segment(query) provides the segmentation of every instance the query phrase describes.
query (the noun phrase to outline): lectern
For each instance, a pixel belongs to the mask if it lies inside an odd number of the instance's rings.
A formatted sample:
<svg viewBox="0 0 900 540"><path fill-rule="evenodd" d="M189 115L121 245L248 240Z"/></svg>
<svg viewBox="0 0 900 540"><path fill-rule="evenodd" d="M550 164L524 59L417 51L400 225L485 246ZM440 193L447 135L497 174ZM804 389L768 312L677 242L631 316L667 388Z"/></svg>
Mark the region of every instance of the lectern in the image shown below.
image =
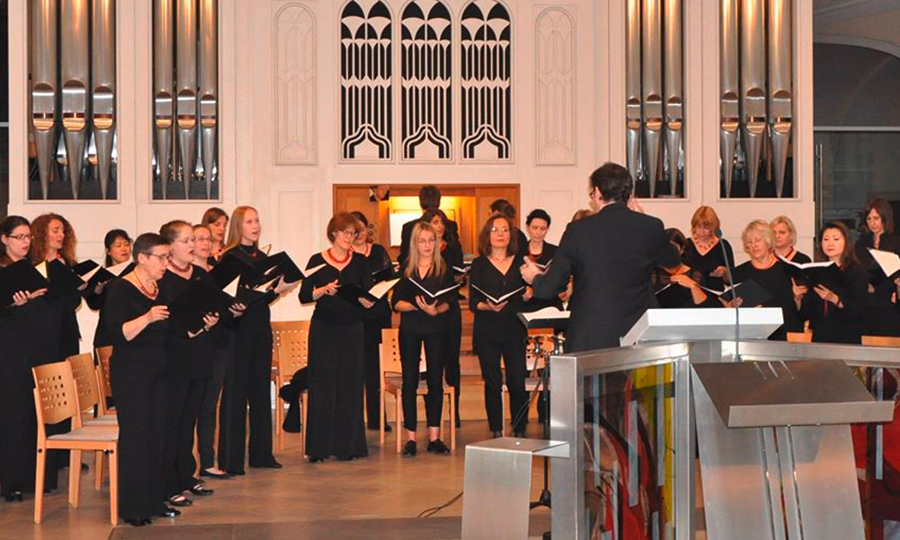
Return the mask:
<svg viewBox="0 0 900 540"><path fill-rule="evenodd" d="M620 341L622 346L627 346L642 343L666 341L723 340L734 340L738 333L741 340L766 339L783 324L783 314L781 308L741 308L739 315L734 308L712 308L708 309L689 308L685 309L648 309Z"/></svg>

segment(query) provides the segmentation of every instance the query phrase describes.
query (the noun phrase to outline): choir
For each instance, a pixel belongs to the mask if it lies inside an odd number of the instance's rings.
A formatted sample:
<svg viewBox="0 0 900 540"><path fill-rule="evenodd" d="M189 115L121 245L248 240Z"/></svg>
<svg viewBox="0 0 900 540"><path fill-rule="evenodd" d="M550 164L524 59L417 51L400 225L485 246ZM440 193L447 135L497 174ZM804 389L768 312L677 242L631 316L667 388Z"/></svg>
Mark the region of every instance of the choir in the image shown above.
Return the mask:
<svg viewBox="0 0 900 540"><path fill-rule="evenodd" d="M691 219L689 236L641 213L631 197L631 181L622 168L603 166L591 179L592 210L580 210L567 226L559 247L546 241L552 219L546 211L536 208L527 215L524 231L517 228L515 207L500 198L477 236L477 257L466 263L457 225L440 209L440 190L428 185L419 193L423 216L404 227L399 268L386 248L376 243L367 217L360 212L334 214L326 228L328 248L310 258L303 271L259 246L262 229L256 209L238 206L230 217L220 208L209 208L196 225L178 219L133 239L117 228L106 233L103 267L112 278L79 284L75 230L63 216L46 213L32 221L13 215L0 221L0 465L0 496L13 503L34 490L36 424L30 368L78 354L80 336L76 314L83 298L99 315L93 347L112 346L110 378L119 427L119 517L140 527L158 516L174 517L193 502L187 494L203 497L214 494L201 478L227 480L252 468L281 468L273 455L270 389L273 344L270 305L297 285L300 303L315 304L309 330L306 454L311 464L328 459L351 460L368 456L365 428L377 429L385 413L379 409L381 335L399 313L399 344L402 367L403 456L417 456L417 391L424 376L427 452L445 456L451 452L440 438L444 381L456 389L456 418L458 423L463 292L468 284L468 308L473 314L473 348L481 368L489 430L496 437L503 433L502 392L509 392L511 431L521 437L527 427L526 330L517 314L551 307L571 309L568 350L608 346L645 308L777 307L784 313L784 324L770 339L787 339L789 333L808 331L818 343L860 343L862 335L900 335L897 277L879 266L877 251L900 253L890 205L876 198L862 212L862 235L856 243L844 222L828 222L818 236L814 264L796 249L797 230L788 216L750 222L740 236L748 260L735 268L732 247L721 237L719 217L710 206L699 207ZM62 452L51 452L46 463L47 490L57 489L57 470L69 464ZM373 284L390 281L391 289L375 295ZM585 309L607 310L595 319L584 319ZM68 425L53 425L49 433L67 431ZM240 286L227 291L232 277ZM419 373L424 350L425 373Z"/></svg>

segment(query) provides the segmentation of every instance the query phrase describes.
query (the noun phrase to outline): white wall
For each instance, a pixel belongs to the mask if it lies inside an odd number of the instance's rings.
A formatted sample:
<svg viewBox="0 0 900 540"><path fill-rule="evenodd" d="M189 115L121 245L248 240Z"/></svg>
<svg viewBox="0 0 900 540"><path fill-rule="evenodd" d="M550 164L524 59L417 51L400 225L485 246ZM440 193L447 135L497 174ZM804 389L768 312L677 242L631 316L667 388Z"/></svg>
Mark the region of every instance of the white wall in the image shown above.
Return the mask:
<svg viewBox="0 0 900 540"><path fill-rule="evenodd" d="M222 206L229 209L240 203L258 207L264 225L264 240L304 258L324 244L324 227L332 207L332 186L337 183L387 184L408 183L520 183L524 213L539 205L556 217L550 238L557 239L570 215L587 204L586 183L591 170L606 160L625 162L624 88L625 0L506 0L513 20L513 151L510 163L475 164L456 162L449 164L356 164L340 163L338 148L339 105L338 40L340 2L336 0L220 0L220 86ZM68 216L79 234L79 257L100 257L104 232L118 226L135 233L154 229L170 218L198 220L208 203L176 202L159 203L150 201L151 111L151 2L146 0L118 0L119 169L119 202L26 202L27 72L26 0L10 0L10 213L32 217L50 209ZM812 116L812 2L794 0L796 124L794 146L798 197L784 200L721 200L718 195L718 2L714 0L685 0L685 89L686 97L687 199L641 201L648 212L686 231L693 210L702 203L714 206L723 220L723 229L738 251L740 231L749 220L789 214L798 226L801 248L809 252L814 231ZM547 127L546 120L537 120L536 73L536 22L547 8L560 8L575 24L574 101L570 109L555 107L556 113L574 119L574 163L567 165L537 165L537 132ZM312 164L289 164L275 156L285 140L276 133L277 80L284 71L276 64L280 56L303 55L304 62L314 63L315 98L292 104L299 113L286 122L300 121L308 114L315 148ZM282 8L294 6L309 10L315 23L315 48L292 49L285 41L276 42L275 27ZM278 319L298 316L297 300L287 297L274 308ZM400 1L391 1L395 26L399 25ZM456 21L464 1L449 0Z"/></svg>

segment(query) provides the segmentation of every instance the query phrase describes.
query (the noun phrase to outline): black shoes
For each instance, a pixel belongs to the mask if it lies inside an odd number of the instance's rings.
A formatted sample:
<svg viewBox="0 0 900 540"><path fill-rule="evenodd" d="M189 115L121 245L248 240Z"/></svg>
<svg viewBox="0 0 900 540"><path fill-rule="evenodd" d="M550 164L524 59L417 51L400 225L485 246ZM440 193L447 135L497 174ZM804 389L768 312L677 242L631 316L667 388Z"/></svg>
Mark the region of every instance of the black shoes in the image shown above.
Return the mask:
<svg viewBox="0 0 900 540"><path fill-rule="evenodd" d="M323 458L309 457L308 462L312 464L320 463L324 461L324 459Z"/></svg>
<svg viewBox="0 0 900 540"><path fill-rule="evenodd" d="M164 510L157 515L160 517L173 518L181 515L181 511L178 510L169 506L164 506ZM149 520L148 521L149 524Z"/></svg>
<svg viewBox="0 0 900 540"><path fill-rule="evenodd" d="M251 468L262 468L281 469L282 465L273 458L271 461L264 464L256 465L250 465Z"/></svg>
<svg viewBox="0 0 900 540"><path fill-rule="evenodd" d="M225 472L229 475L233 477L234 476L241 476L245 475L245 471L243 469L239 470L235 469L226 469Z"/></svg>
<svg viewBox="0 0 900 540"><path fill-rule="evenodd" d="M376 423L370 423L367 428L368 430L373 431L379 431L380 429L379 425ZM391 433L393 430L390 424L386 423L385 423L384 427L384 431L387 433Z"/></svg>
<svg viewBox="0 0 900 540"><path fill-rule="evenodd" d="M439 439L437 439L429 442L427 448L427 452L436 454L447 455L451 453L451 450Z"/></svg>
<svg viewBox="0 0 900 540"><path fill-rule="evenodd" d="M226 472L220 473L216 473L207 469L200 469L200 477L205 477L224 480L233 478L232 476Z"/></svg>
<svg viewBox="0 0 900 540"><path fill-rule="evenodd" d="M214 489L204 487L203 485L198 483L188 490L195 495L200 496L209 496L215 493Z"/></svg>
<svg viewBox="0 0 900 540"><path fill-rule="evenodd" d="M23 495L20 491L15 491L15 492L4 494L3 497L6 502L23 502Z"/></svg>
<svg viewBox="0 0 900 540"><path fill-rule="evenodd" d="M405 443L403 447L402 455L408 457L412 457L416 456L417 452L417 445L416 441L409 440Z"/></svg>
<svg viewBox="0 0 900 540"><path fill-rule="evenodd" d="M192 505L193 501L182 495L177 495L170 497L167 501L169 505L176 507L187 507Z"/></svg>
<svg viewBox="0 0 900 540"><path fill-rule="evenodd" d="M492 433L492 437L495 438L502 438L503 436L503 435L502 431L493 431Z"/></svg>
<svg viewBox="0 0 900 540"><path fill-rule="evenodd" d="M126 523L134 527L142 527L151 524L151 520L148 518L134 518L130 519L125 519Z"/></svg>
<svg viewBox="0 0 900 540"><path fill-rule="evenodd" d="M519 438L526 438L526 435L524 430L514 431L514 437Z"/></svg>

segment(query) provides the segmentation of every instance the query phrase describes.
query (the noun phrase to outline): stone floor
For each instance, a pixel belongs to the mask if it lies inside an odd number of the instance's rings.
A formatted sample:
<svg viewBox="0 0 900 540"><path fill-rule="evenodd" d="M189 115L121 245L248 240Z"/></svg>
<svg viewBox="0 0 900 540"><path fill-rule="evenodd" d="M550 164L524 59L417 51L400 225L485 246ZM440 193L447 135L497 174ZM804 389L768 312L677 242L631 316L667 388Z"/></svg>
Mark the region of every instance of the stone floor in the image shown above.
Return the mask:
<svg viewBox="0 0 900 540"><path fill-rule="evenodd" d="M246 476L226 481L210 480L207 485L218 490L212 497L200 498L177 519L157 519L152 526L138 529L127 526L111 527L108 522L108 481L99 493L93 490L93 470L82 479L81 504L78 509L69 508L66 501L67 481L61 477L60 489L46 498L43 524L33 525L33 497L22 503L0 503L0 536L3 540L24 539L74 540L167 538L292 539L320 539L407 538L443 540L459 538L462 504L459 500L432 518L424 519L415 517L422 511L445 503L460 493L463 489L465 444L484 440L488 435L486 421L464 420L457 449L451 456L434 456L423 452L413 459L404 459L395 452L394 439L389 437L384 448L378 446L378 432L368 432L370 457L350 463L330 461L314 465L307 464L299 454L299 436L288 436L284 451L276 456L285 467L278 471L249 469ZM531 535L538 538L549 526L549 510L539 509L532 512ZM535 460L533 485L535 498L541 487L541 461ZM532 422L528 435L540 436L540 426ZM420 433L420 448L424 449L424 428ZM472 417L466 414L473 402L463 409L463 418Z"/></svg>

